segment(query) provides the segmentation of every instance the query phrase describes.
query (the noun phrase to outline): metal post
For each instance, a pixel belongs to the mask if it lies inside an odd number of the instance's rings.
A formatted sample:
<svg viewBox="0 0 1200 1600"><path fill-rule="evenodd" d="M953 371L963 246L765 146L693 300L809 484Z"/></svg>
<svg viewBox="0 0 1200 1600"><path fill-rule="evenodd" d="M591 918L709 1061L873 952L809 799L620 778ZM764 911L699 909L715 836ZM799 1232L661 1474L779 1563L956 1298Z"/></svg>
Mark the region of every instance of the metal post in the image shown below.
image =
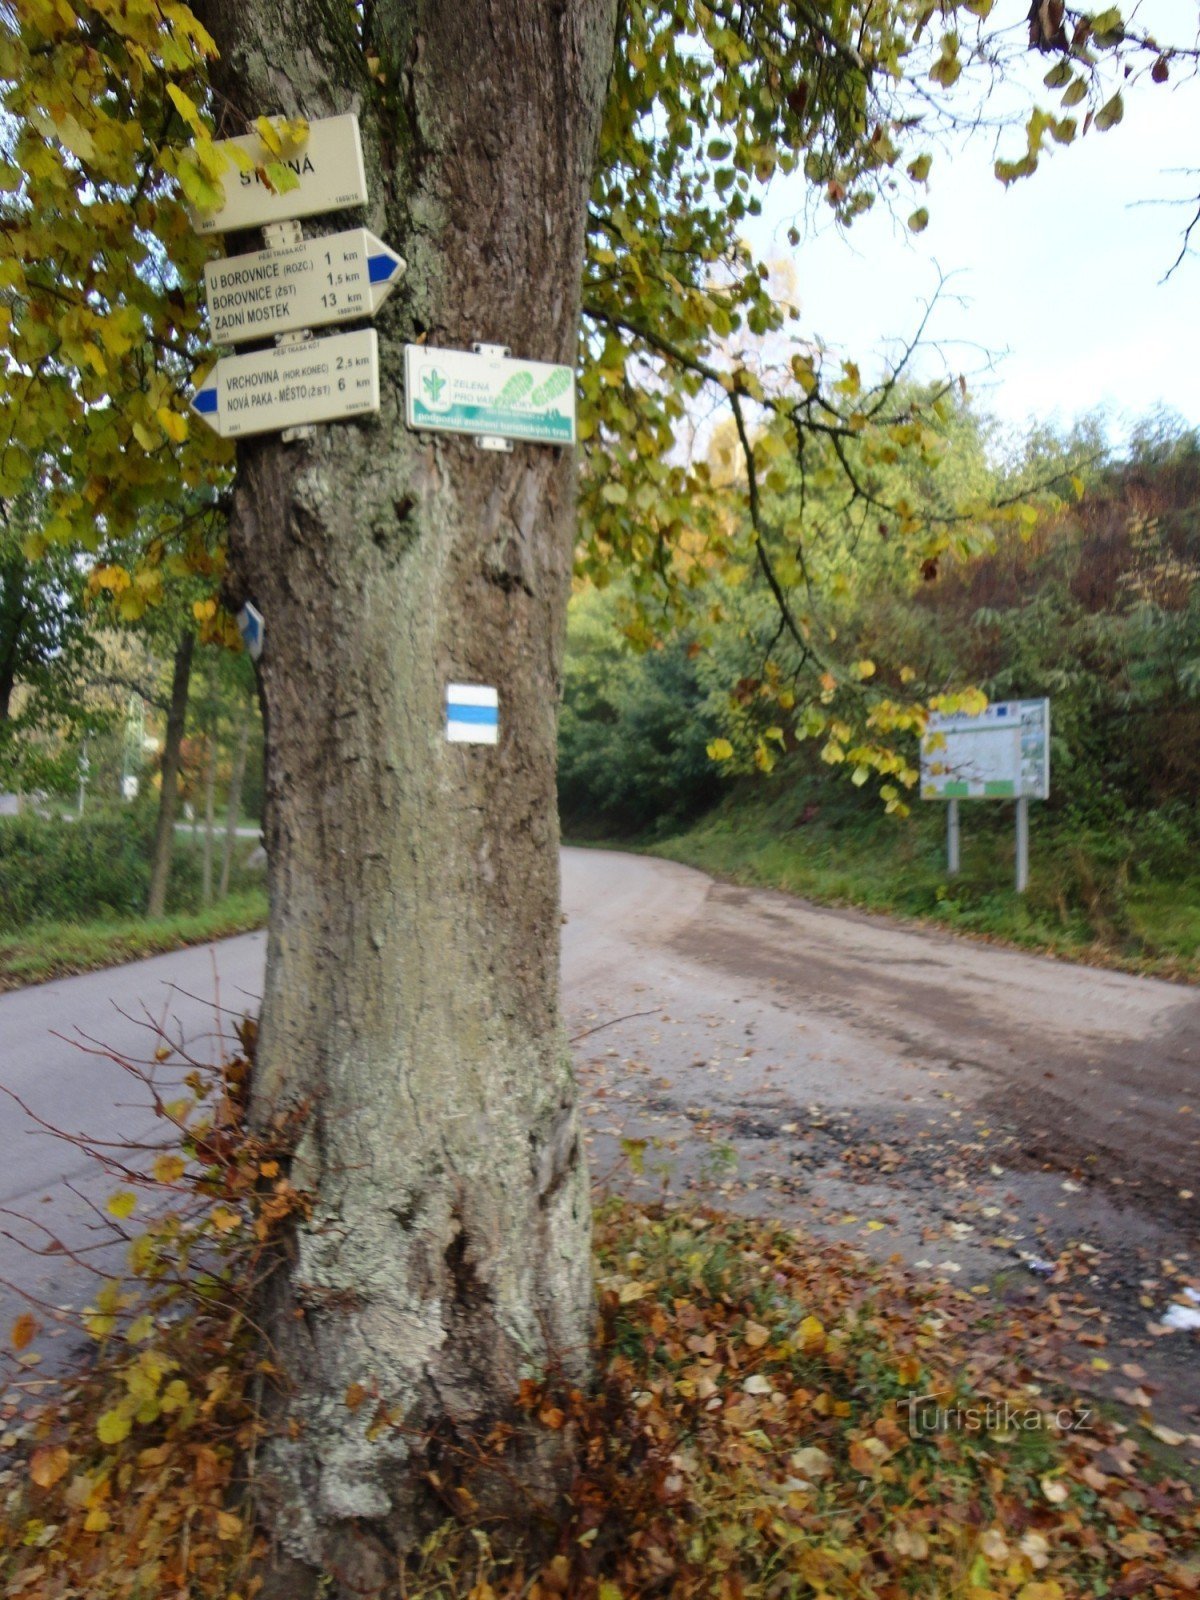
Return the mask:
<svg viewBox="0 0 1200 1600"><path fill-rule="evenodd" d="M78 796L78 817L82 818L84 812L86 792L90 765L88 754L88 739L86 735L82 743L78 766L79 781Z"/></svg>
<svg viewBox="0 0 1200 1600"><path fill-rule="evenodd" d="M949 876L957 875L960 870L960 827L959 802L957 798L950 798L948 802L947 821L947 870Z"/></svg>
<svg viewBox="0 0 1200 1600"><path fill-rule="evenodd" d="M1029 840L1028 797L1022 797L1017 800L1016 821L1016 855L1015 888L1018 894L1024 893L1028 886L1029 858Z"/></svg>

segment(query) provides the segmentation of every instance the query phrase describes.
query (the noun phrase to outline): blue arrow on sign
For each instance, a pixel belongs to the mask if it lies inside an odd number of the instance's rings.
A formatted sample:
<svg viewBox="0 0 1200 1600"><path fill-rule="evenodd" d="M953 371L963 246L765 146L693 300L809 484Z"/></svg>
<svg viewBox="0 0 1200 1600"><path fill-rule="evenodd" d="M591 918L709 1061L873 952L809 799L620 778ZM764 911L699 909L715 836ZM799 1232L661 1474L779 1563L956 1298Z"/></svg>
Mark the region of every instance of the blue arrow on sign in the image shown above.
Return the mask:
<svg viewBox="0 0 1200 1600"><path fill-rule="evenodd" d="M390 282L405 266L403 259L389 252L370 255L368 259L368 271L370 283Z"/></svg>
<svg viewBox="0 0 1200 1600"><path fill-rule="evenodd" d="M261 657L265 632L265 624L261 613L251 602L246 602L238 613L237 620L239 631L248 654L256 662Z"/></svg>
<svg viewBox="0 0 1200 1600"><path fill-rule="evenodd" d="M371 314L377 310L398 279L406 270L406 261L370 231L364 230L368 279L371 292Z"/></svg>
<svg viewBox="0 0 1200 1600"><path fill-rule="evenodd" d="M193 409L203 415L215 415L218 408L218 395L215 381L211 381L195 393L191 403Z"/></svg>

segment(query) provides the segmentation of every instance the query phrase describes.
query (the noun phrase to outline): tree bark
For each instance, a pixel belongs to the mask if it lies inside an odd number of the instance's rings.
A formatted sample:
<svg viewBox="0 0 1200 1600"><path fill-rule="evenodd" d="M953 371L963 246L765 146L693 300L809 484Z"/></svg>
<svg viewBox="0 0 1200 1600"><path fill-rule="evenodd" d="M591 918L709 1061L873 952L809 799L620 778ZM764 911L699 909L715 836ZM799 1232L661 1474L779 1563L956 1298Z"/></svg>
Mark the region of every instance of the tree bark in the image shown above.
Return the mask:
<svg viewBox="0 0 1200 1600"><path fill-rule="evenodd" d="M249 714L243 714L240 725L238 741L232 771L227 803L227 818L222 865L219 883L218 898L222 900L228 895L234 854L236 846L242 786L246 763L251 720Z"/></svg>
<svg viewBox="0 0 1200 1600"><path fill-rule="evenodd" d="M152 860L147 916L160 917L164 914L173 848L178 785L195 634L186 628L175 651L171 693L168 712L161 769L161 788Z"/></svg>
<svg viewBox="0 0 1200 1600"><path fill-rule="evenodd" d="M575 363L587 196L615 36L615 0L385 1L367 9L365 50L352 34L353 8L321 1L212 0L196 7L221 49L217 86L241 114L360 112L371 199L362 220L408 259L408 274L378 316L382 409L379 419L321 427L311 441L285 447L274 437L241 445L231 533L229 601L254 600L267 627L259 674L266 738L266 832L271 878L268 966L251 1113L258 1125L295 1106L306 1116L290 1177L316 1201L274 1277L265 1319L284 1380L259 1474L264 1517L306 1573L328 1572L344 1593L378 1587L440 1509L423 1478L435 1438L509 1416L520 1379L558 1370L574 1381L587 1375L592 1316L589 1203L574 1084L558 1008L559 899L554 743L574 528L575 473L570 451L518 443L510 455L479 451L471 440L409 434L403 422L403 345L414 338L461 350L486 340L532 358ZM496 686L501 707L498 747L447 743L444 692L451 681ZM526 1435L520 1449L525 1488L551 1495L570 1447L561 1434ZM342 213L307 231L342 229L356 220ZM369 79L363 56L379 56L383 85ZM344 1403L351 1384L372 1396L354 1410Z"/></svg>
<svg viewBox="0 0 1200 1600"><path fill-rule="evenodd" d="M203 839L202 868L202 898L204 906L211 904L213 895L214 823L216 770L218 749L214 718L214 726L210 729L204 783L205 825Z"/></svg>
<svg viewBox="0 0 1200 1600"><path fill-rule="evenodd" d="M21 655L22 636L29 614L29 609L25 602L25 564L17 559L0 565L0 722L9 720L12 695L15 687Z"/></svg>

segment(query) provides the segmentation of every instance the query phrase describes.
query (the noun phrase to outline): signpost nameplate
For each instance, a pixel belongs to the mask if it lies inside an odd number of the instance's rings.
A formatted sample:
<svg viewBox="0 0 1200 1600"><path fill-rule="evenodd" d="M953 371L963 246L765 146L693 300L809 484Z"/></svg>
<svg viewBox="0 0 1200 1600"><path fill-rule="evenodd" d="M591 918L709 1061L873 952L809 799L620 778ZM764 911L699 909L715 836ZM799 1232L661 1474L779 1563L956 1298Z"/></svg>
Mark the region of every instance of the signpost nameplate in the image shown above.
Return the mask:
<svg viewBox="0 0 1200 1600"><path fill-rule="evenodd" d="M567 366L515 359L493 351L470 352L407 344L405 351L406 420L409 428L567 445L575 442L575 386L573 370Z"/></svg>
<svg viewBox="0 0 1200 1600"><path fill-rule="evenodd" d="M360 228L304 240L292 247L265 250L210 262L204 267L205 290L213 342L219 344L259 339L307 328L372 316L404 272L405 261L369 231Z"/></svg>
<svg viewBox="0 0 1200 1600"><path fill-rule="evenodd" d="M380 404L378 346L374 329L344 333L274 349L220 358L190 405L221 437L232 438L378 412Z"/></svg>
<svg viewBox="0 0 1200 1600"><path fill-rule="evenodd" d="M221 176L225 201L216 211L192 210L193 227L200 233L220 233L360 206L367 202L367 186L357 116L351 114L310 120L307 141L279 159L269 153L255 133L215 143L217 148L236 145L253 159L256 168L244 173L232 161ZM292 170L299 182L288 190L274 191L264 180L260 169L277 160Z"/></svg>

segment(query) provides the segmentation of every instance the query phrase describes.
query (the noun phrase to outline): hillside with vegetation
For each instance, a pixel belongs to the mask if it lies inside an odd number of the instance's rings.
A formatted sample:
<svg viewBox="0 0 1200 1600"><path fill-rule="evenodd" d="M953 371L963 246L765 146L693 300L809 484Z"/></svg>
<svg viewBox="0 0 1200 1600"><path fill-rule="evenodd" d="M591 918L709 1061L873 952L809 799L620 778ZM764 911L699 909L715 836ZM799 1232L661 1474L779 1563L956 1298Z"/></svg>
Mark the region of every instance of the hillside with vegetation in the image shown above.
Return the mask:
<svg viewBox="0 0 1200 1600"><path fill-rule="evenodd" d="M894 554L887 526L856 509L854 520L792 483L771 509L776 528L790 526L820 605L805 617L823 656L819 670L796 654L789 681L766 681L761 670L779 621L777 605L752 572L733 585L725 575L708 579L692 628L646 642L628 593L584 590L574 600L560 755L560 797L566 835L579 840L621 839L747 882L775 885L819 900L893 912L1100 962L1195 978L1200 962L1200 440L1160 419L1137 430L1123 452L1105 457L1098 427L1082 427L1069 439L1034 434L999 465L989 463L985 424L964 404L949 421L939 478L976 483L998 503L1017 489L1036 492L1040 514L963 529L914 582ZM1031 807L1031 887L1023 898L1013 894L1013 806L1003 802L963 804L963 871L946 874L944 805L916 799L917 734L895 733L896 773L880 781L832 738L821 709L858 674L876 695L929 699L973 685L993 700L1048 696L1052 703L1052 797Z"/></svg>

